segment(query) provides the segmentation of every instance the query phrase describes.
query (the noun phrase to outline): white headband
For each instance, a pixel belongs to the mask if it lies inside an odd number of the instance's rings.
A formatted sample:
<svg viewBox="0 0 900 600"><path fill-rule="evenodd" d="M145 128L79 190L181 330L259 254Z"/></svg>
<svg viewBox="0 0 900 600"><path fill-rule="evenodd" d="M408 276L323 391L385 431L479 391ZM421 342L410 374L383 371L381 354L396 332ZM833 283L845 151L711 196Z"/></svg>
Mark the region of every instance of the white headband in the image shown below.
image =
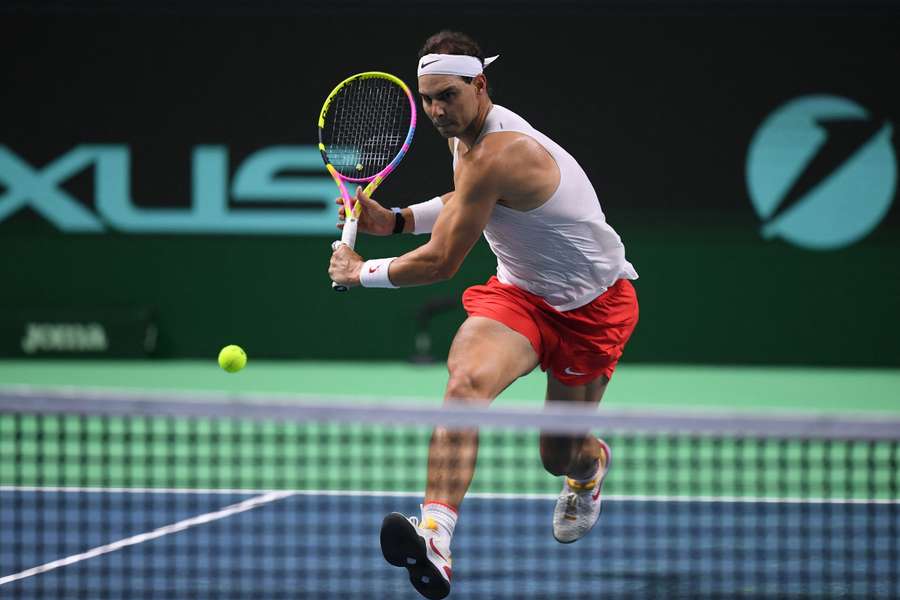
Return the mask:
<svg viewBox="0 0 900 600"><path fill-rule="evenodd" d="M464 55L440 54L428 54L421 58L418 65L418 76L439 74L446 75L456 75L466 77L475 77L483 72L481 60L476 57ZM500 56L498 55L484 59L484 69Z"/></svg>

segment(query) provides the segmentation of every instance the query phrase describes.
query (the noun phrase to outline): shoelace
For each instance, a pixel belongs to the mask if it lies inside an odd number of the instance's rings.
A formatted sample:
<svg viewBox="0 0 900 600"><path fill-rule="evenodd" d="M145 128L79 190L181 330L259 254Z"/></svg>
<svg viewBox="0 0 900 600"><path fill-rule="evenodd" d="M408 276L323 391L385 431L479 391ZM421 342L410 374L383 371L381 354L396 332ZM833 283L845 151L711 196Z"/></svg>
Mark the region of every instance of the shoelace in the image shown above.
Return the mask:
<svg viewBox="0 0 900 600"><path fill-rule="evenodd" d="M438 528L436 523L432 526L429 526L427 521L421 524L418 518L414 516L409 516L408 519L414 526L414 527L424 529L429 531L436 532ZM434 523L433 518L430 522Z"/></svg>
<svg viewBox="0 0 900 600"><path fill-rule="evenodd" d="M563 514L563 517L570 520L574 520L578 515L578 494L569 494L566 498L566 510Z"/></svg>

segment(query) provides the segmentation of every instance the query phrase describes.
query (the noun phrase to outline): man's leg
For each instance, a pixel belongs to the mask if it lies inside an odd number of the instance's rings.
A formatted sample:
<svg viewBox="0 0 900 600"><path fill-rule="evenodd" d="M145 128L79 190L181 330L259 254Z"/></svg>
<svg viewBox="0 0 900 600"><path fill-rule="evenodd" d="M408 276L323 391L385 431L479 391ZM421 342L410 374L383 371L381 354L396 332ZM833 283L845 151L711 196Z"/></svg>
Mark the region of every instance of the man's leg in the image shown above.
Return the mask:
<svg viewBox="0 0 900 600"><path fill-rule="evenodd" d="M602 453L600 444L596 437L587 433L583 435L570 435L540 434L540 451L543 464L546 470L556 476L565 476L575 479L582 479L590 475ZM564 384L555 378L548 369L547 376L548 381L546 400L550 402L571 402L581 405L595 407L599 404L610 380L603 375L588 384L573 386Z"/></svg>
<svg viewBox="0 0 900 600"><path fill-rule="evenodd" d="M382 551L389 564L408 569L411 584L427 599L440 599L449 594L451 574L450 543L456 523L457 510L471 482L474 472L478 443L477 430L460 430L435 427L429 448L428 475L421 523L398 513L392 513L385 518L381 532ZM470 317L463 323L453 341L448 360L449 379L445 395L445 404L487 405L518 377L531 371L538 363L537 355L527 338L497 321L483 317Z"/></svg>
<svg viewBox="0 0 900 600"><path fill-rule="evenodd" d="M546 469L554 475L565 475L565 481L553 513L553 535L560 543L571 543L586 535L593 527L599 518L602 502L600 495L602 484L608 468L610 457L609 447L588 432L583 434L565 435L542 433L540 443L542 461ZM596 406L600 401L609 380L604 375L585 385L568 386L557 380L548 370L548 401L571 402L587 406Z"/></svg>
<svg viewBox="0 0 900 600"><path fill-rule="evenodd" d="M445 404L462 404L487 405L519 377L528 373L538 365L538 357L527 338L497 321L478 316L468 318L459 329L452 343L448 359L449 378L445 395ZM478 438L477 430L450 430L438 426L433 432L429 450L428 477L425 498L425 502L438 502L455 507L459 506L472 480L477 456Z"/></svg>

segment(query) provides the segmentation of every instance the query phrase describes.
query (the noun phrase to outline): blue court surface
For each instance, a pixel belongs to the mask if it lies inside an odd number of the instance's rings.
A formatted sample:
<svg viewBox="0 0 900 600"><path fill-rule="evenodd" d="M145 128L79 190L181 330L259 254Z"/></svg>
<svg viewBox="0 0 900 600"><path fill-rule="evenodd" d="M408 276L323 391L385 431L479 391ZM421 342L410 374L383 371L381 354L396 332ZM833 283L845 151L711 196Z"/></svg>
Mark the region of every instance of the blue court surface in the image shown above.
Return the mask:
<svg viewBox="0 0 900 600"><path fill-rule="evenodd" d="M378 535L381 519L390 511L418 514L418 495L337 495L287 492L273 499L256 492L46 491L5 489L0 495L0 577L1 598L257 599L348 598L417 598L403 571L387 564L381 556ZM599 525L584 539L568 546L557 543L551 536L552 497L509 497L467 497L454 540L454 578L451 599L515 598L898 597L896 576L900 509L896 503L837 503L662 500L607 498ZM71 563L13 581L9 577L67 557Z"/></svg>

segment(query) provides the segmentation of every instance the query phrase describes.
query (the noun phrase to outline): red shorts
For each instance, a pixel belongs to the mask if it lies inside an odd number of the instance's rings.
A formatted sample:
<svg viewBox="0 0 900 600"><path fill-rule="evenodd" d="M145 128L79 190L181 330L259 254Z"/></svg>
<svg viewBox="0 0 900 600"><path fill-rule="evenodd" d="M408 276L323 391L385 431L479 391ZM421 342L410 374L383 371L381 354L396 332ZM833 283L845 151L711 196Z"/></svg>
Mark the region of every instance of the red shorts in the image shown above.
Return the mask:
<svg viewBox="0 0 900 600"><path fill-rule="evenodd" d="M502 284L494 275L486 284L470 287L463 294L463 305L469 315L485 317L499 322L524 335L530 342L540 360L541 370L550 371L556 379L567 385L583 385L603 376L610 378L637 323L639 313L636 293L630 281L621 278L604 293L586 305L564 312L557 311L540 297L510 284Z"/></svg>

